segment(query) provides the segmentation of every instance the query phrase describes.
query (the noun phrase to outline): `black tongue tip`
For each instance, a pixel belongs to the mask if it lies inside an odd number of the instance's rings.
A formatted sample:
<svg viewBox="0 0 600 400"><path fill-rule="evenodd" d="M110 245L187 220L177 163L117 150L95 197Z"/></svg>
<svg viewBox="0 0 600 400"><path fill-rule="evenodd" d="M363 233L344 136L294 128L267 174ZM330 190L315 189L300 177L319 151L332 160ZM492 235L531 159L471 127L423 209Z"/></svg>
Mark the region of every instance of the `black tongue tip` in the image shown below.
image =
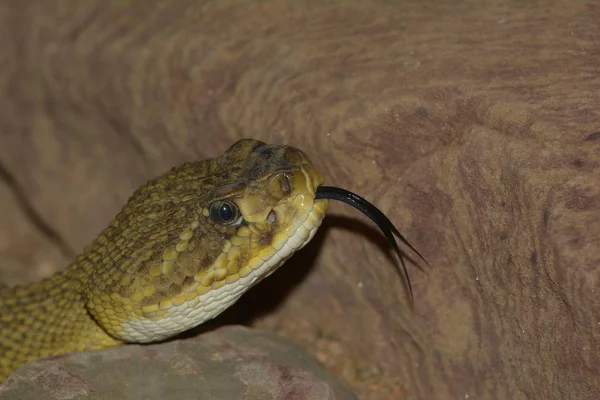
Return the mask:
<svg viewBox="0 0 600 400"><path fill-rule="evenodd" d="M400 249L396 240L397 238L408 247L422 260L430 267L429 263L425 259L407 239L402 235L385 214L371 203L360 196L344 189L330 186L321 186L317 188L315 199L329 199L341 201L357 209L372 220L380 229L394 249L400 261L401 269L400 271L408 287L411 303L414 299L411 282L407 270L403 253ZM421 266L416 264L419 269L423 270Z"/></svg>

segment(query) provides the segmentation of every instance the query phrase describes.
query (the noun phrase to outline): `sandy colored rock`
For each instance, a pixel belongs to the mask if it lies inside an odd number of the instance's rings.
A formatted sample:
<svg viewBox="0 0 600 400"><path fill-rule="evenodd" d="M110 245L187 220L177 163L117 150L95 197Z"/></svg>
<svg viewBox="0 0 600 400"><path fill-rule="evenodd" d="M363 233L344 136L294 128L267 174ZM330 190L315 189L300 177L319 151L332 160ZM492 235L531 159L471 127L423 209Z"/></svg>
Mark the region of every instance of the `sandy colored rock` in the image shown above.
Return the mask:
<svg viewBox="0 0 600 400"><path fill-rule="evenodd" d="M363 195L381 207L435 267L425 274L412 270L416 302L412 312L381 239L370 223L342 205L332 205L331 216L312 243L269 279L254 289L219 322L250 323L290 338L308 349L367 400L500 398L595 399L600 397L599 265L600 209L600 26L600 8L593 2L442 1L290 2L264 2L50 2L7 2L0 16L0 150L2 212L16 215L6 227L1 225L1 259L22 260L22 269L44 270L83 248L110 220L138 184L184 160L216 156L241 136L303 147L331 183ZM50 229L36 235L12 235L17 218L39 230L31 217ZM14 264L0 274L17 283ZM37 243L50 232L52 252ZM23 272L21 283L33 279L32 273Z"/></svg>

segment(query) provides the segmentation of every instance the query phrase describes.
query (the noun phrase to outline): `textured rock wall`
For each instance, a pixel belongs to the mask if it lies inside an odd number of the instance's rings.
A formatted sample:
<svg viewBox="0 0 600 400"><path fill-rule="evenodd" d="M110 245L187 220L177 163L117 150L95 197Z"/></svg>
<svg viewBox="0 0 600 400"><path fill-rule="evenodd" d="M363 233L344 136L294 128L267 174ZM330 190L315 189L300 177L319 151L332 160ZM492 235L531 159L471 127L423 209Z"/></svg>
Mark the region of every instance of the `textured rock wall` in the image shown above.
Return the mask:
<svg viewBox="0 0 600 400"><path fill-rule="evenodd" d="M301 146L324 173L328 182L361 193L384 210L434 266L427 274L412 270L416 302L412 313L382 241L370 223L342 205L333 205L330 219L312 243L279 272L253 290L221 322L243 322L278 332L307 348L366 399L524 398L595 399L600 397L599 265L600 251L600 7L593 1L373 1L299 2L23 1L5 1L0 17L0 281L13 284L33 281L59 269L104 227L139 183L184 160L215 156L241 136Z"/></svg>

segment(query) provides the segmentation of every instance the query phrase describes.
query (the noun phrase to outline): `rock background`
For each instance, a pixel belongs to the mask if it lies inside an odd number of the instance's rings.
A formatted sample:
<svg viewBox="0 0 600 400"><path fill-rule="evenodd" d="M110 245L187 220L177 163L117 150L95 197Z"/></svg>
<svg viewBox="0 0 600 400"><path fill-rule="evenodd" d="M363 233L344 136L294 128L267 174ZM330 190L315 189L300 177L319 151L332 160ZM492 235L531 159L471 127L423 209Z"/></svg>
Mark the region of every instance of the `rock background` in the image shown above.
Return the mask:
<svg viewBox="0 0 600 400"><path fill-rule="evenodd" d="M256 287L216 324L236 322L271 330L300 344L348 382L363 399L596 399L600 397L600 249L600 5L590 1L355 1L255 2L233 1L4 1L0 13L0 281L11 284L31 282L57 271L105 227L137 185L182 161L216 156L241 136L303 147L329 182L363 195L382 208L434 266L427 274L411 270L416 302L412 312L383 241L369 222L345 206L333 204L329 219L314 241L267 281Z"/></svg>

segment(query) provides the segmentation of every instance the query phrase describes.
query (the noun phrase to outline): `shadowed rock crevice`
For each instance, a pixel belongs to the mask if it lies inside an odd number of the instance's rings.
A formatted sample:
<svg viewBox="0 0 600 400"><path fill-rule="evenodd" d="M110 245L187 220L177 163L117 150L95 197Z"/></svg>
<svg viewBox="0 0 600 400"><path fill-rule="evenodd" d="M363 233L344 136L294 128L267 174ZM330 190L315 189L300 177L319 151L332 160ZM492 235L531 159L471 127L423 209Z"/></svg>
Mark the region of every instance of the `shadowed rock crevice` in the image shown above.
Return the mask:
<svg viewBox="0 0 600 400"><path fill-rule="evenodd" d="M14 197L21 213L27 218L26 222L33 226L44 238L48 242L57 248L63 257L71 259L77 254L53 227L46 222L29 201L27 195L23 189L15 179L8 169L0 162L0 184L8 188Z"/></svg>

